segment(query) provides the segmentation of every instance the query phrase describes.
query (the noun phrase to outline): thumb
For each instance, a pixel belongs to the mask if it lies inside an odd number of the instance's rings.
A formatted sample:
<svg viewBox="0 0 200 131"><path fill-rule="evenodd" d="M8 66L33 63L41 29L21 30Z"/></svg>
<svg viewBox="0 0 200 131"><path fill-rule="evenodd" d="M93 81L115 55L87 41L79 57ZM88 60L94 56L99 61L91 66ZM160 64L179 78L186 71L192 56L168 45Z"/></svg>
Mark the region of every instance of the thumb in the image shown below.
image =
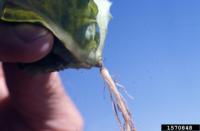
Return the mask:
<svg viewBox="0 0 200 131"><path fill-rule="evenodd" d="M36 61L40 59L49 53L52 47L53 43L53 36L49 31L42 27L38 25L24 24L10 24L0 23L0 61L7 62L23 62L23 63Z"/></svg>

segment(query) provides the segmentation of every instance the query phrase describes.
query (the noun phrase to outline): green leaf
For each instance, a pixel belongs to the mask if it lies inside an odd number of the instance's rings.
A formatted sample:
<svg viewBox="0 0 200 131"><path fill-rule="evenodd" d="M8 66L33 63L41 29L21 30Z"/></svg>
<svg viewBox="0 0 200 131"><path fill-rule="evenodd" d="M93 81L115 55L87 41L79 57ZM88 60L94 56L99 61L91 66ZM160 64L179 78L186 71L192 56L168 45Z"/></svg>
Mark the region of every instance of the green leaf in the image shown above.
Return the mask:
<svg viewBox="0 0 200 131"><path fill-rule="evenodd" d="M51 70L70 67L79 68L83 67L87 68L95 66L101 62L102 58L102 51L107 30L108 21L110 20L110 12L109 14L110 2L107 0L44 0L12 0L14 1L6 0L0 0L0 14L1 20L8 22L27 22L33 24L40 24L50 30L54 35L57 39L55 42L54 50L53 48L52 53L42 60L35 63L28 64L28 66L32 66L37 68L41 68L41 64L44 68L54 68ZM52 65L56 62L60 64ZM53 56L57 55L56 60ZM62 59L63 60L58 62L58 59Z"/></svg>

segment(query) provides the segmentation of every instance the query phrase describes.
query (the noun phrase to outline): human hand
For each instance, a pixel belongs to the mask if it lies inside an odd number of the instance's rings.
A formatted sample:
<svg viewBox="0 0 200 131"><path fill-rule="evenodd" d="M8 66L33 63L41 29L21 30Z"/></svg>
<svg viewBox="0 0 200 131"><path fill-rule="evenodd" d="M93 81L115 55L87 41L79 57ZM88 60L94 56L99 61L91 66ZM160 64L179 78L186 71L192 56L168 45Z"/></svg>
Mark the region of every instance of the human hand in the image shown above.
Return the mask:
<svg viewBox="0 0 200 131"><path fill-rule="evenodd" d="M3 70L0 64L0 130L3 131L81 131L83 127L83 122L81 116L68 96L65 92L61 83L58 75L56 72L52 73L40 74L32 75L17 68L17 65L14 63L23 62L33 62L38 60L42 58L49 53L52 47L53 43L53 37L50 32L41 27L37 26L33 26L25 24L22 25L0 24L0 59L3 63ZM3 82L5 77L6 84Z"/></svg>

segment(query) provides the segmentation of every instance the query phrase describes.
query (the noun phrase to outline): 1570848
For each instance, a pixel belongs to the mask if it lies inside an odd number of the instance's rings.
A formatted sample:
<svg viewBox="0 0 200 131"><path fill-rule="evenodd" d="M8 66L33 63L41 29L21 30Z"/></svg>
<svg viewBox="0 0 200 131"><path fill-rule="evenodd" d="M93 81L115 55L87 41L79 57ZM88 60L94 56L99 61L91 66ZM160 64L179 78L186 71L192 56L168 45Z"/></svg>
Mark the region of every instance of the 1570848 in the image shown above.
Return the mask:
<svg viewBox="0 0 200 131"><path fill-rule="evenodd" d="M161 128L162 131L200 131L200 125L187 125L179 124L181 125L176 124L173 124L169 125L162 125Z"/></svg>

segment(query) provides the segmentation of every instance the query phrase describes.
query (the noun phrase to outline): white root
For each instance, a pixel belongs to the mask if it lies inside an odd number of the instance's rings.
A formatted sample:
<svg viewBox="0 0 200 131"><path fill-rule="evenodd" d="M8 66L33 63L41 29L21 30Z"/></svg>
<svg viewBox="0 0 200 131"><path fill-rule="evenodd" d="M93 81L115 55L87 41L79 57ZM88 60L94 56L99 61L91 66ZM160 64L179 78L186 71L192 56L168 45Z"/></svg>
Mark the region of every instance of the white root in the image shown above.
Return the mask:
<svg viewBox="0 0 200 131"><path fill-rule="evenodd" d="M102 66L100 70L101 74L103 78L107 84L110 92L111 99L113 103L113 109L115 113L116 119L118 123L120 126L121 131L136 131L135 127L134 126L131 114L129 111L127 106L123 98L117 88L116 85L111 76L106 68ZM120 120L118 111L121 112L122 116L124 120L124 124L122 124Z"/></svg>

